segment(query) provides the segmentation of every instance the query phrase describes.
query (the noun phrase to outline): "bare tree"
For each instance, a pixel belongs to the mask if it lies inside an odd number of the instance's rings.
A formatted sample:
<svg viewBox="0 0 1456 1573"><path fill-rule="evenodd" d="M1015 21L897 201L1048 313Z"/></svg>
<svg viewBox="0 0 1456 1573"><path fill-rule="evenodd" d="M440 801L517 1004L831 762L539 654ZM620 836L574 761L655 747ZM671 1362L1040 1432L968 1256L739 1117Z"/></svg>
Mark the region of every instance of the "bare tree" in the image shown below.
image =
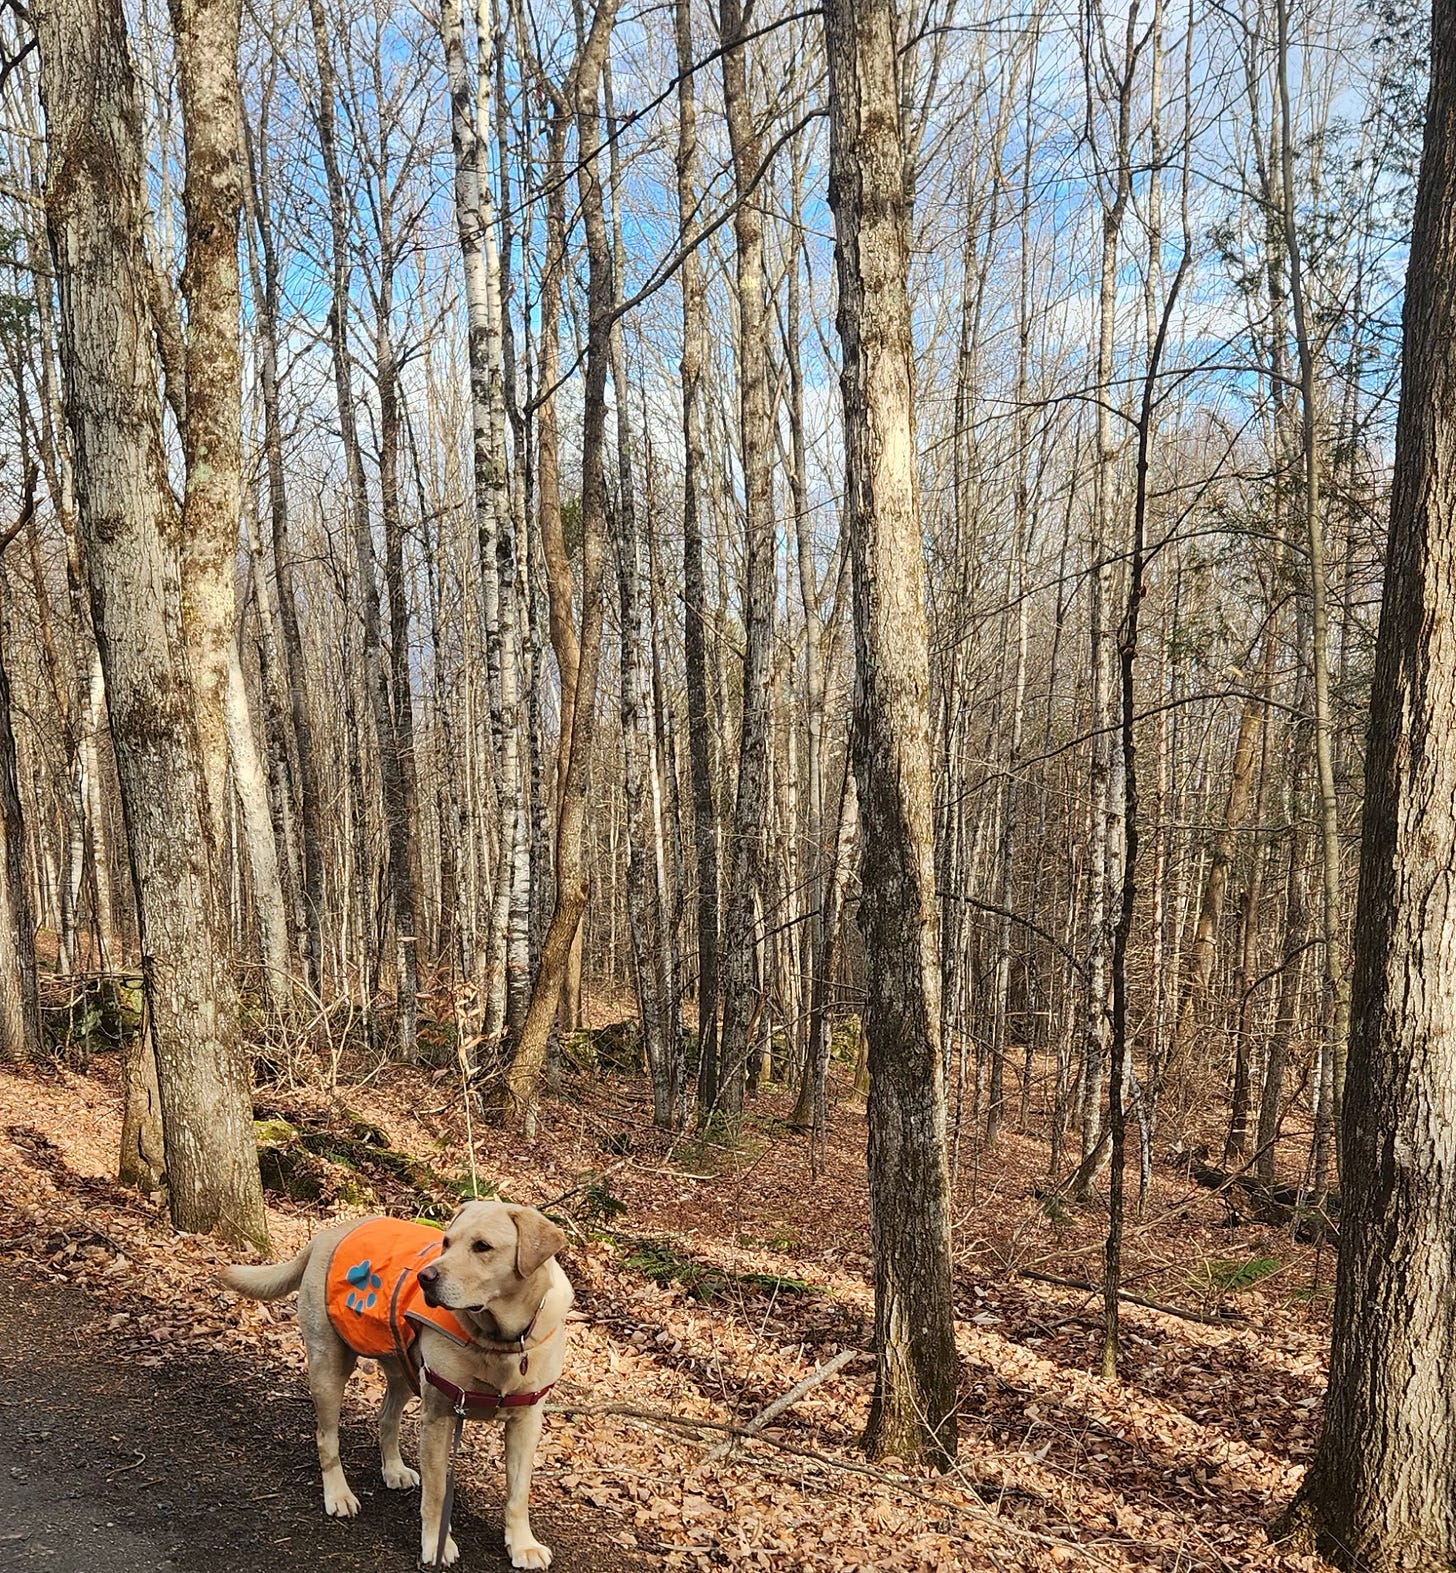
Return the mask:
<svg viewBox="0 0 1456 1573"><path fill-rule="evenodd" d="M168 605L179 573L176 514L166 480L146 278L138 108L122 10L104 0L60 0L37 9L42 88L51 142L45 203L60 299L61 352L67 369L67 415L73 443L79 520L85 541L95 627L102 655L136 895L145 988L156 1045L171 1213L177 1227L266 1244L266 1224L252 1135L248 1064L239 1035L236 998L228 967L225 912L188 666Z"/></svg>
<svg viewBox="0 0 1456 1573"><path fill-rule="evenodd" d="M573 100L579 145L578 188L587 239L589 274L589 315L582 452L582 571L580 656L570 735L561 741L569 759L558 816L556 847L557 898L507 1083L512 1098L530 1121L547 1044L590 888L585 825L595 719L603 610L603 564L607 505L605 471L606 388L615 290L599 167L600 126L599 91L616 10L616 0L599 0L572 74Z"/></svg>
<svg viewBox="0 0 1456 1573"><path fill-rule="evenodd" d="M733 817L722 962L723 1009L716 1107L731 1125L740 1118L747 1079L751 1031L759 1013L755 982L756 918L769 814L769 734L776 579L771 458L773 432L767 362L768 321L762 212L752 196L763 165L762 141L749 96L749 58L744 11L739 0L720 0L719 13L723 93L734 171L735 296L738 310L739 454L743 477L746 566L744 601L745 646L737 790Z"/></svg>
<svg viewBox="0 0 1456 1573"><path fill-rule="evenodd" d="M1343 1143L1341 1239L1325 1427L1309 1475L1275 1534L1302 1530L1339 1566L1379 1573L1447 1569L1456 1540L1456 1439L1449 1371L1456 1356L1456 1268L1449 1245L1456 1181L1449 1148L1456 1125L1456 1057L1452 1051L1452 980L1456 975L1456 925L1450 874L1456 855L1456 764L1448 743L1456 720L1456 655L1450 611L1456 596L1456 504L1446 478L1456 451L1456 11L1433 6L1430 91L1404 305L1403 371L1386 570L1371 709L1360 886L1355 920L1356 962Z"/></svg>
<svg viewBox="0 0 1456 1573"><path fill-rule="evenodd" d="M379 760L389 851L388 876L393 902L397 960L398 1018L396 1036L400 1056L413 1060L417 1046L418 945L409 798L395 715L390 703L387 659L382 633L370 521L371 505L359 440L349 332L351 270L346 199L337 150L335 70L327 22L320 0L310 0L309 10L318 75L317 125L326 178L331 240L331 309L329 318L336 402L348 478L359 610L362 623L367 694Z"/></svg>
<svg viewBox="0 0 1456 1573"><path fill-rule="evenodd" d="M703 277L696 246L689 242L698 206L697 102L694 81L691 0L675 0L675 37L678 74L677 181L678 243L684 254L680 274L682 297L682 339L680 378L684 449L683 494L683 552L684 648L697 887L695 911L697 934L698 1103L702 1111L712 1110L718 1096L719 928L720 905L717 815L711 758L712 744L707 663L708 616L702 519L702 491L706 468L703 431L702 388L707 331Z"/></svg>
<svg viewBox="0 0 1456 1573"><path fill-rule="evenodd" d="M938 921L933 854L928 649L916 463L913 360L908 292L909 218L894 9L889 0L832 0L825 13L830 69L831 199L836 225L845 414L846 522L853 562L857 667L853 743L864 838L861 919L868 951L869 1169L875 1292L876 1383L865 1440L870 1453L946 1463L956 1450L956 1357L952 1317L945 1101L940 1047Z"/></svg>
<svg viewBox="0 0 1456 1573"><path fill-rule="evenodd" d="M26 867L25 830L17 766L16 746L11 714L11 693L4 658L4 630L0 627L0 1061L23 1064L39 1052L41 1043L37 990L34 926ZM25 477L25 497L20 519L5 531L4 541L13 540L26 525L34 508L36 472L32 465Z"/></svg>

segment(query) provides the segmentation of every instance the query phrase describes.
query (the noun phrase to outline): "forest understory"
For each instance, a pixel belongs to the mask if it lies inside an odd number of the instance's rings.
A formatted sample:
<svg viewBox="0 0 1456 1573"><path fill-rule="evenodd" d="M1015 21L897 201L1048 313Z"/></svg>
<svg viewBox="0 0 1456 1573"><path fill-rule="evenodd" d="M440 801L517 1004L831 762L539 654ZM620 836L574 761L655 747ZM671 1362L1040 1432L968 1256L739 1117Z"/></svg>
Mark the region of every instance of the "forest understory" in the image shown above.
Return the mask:
<svg viewBox="0 0 1456 1573"><path fill-rule="evenodd" d="M287 1257L325 1220L359 1211L443 1211L472 1188L547 1208L573 1235L563 1262L578 1291L565 1378L553 1393L534 1494L545 1523L595 1513L594 1544L666 1568L986 1569L1311 1570L1320 1564L1271 1546L1263 1527L1295 1491L1314 1446L1325 1380L1334 1253L1244 1218L1237 1201L1190 1178L1188 1162L1160 1145L1143 1214L1129 1210L1124 1265L1124 1380L1100 1379L1101 1292L1066 1285L1099 1282L1106 1216L1102 1197L1079 1209L1048 1192L1042 1087L1034 1085L1024 1131L1009 1124L991 1150L960 1143L952 1208L961 1419L958 1465L947 1475L866 1462L859 1446L873 1383L863 1106L846 1065L833 1068L827 1150L815 1175L806 1139L788 1130L788 1093L764 1088L735 1147L651 1132L651 1089L644 1075L574 1068L568 1054L559 1088L542 1099L534 1144L469 1117L456 1075L371 1059L257 1088L273 1255ZM114 1308L106 1323L120 1356L158 1369L225 1354L258 1367L275 1393L304 1392L293 1304L240 1302L213 1281L228 1252L214 1238L173 1234L164 1207L112 1182L121 1113L117 1057L101 1052L86 1069L0 1070L0 1162L8 1178L0 1257L15 1280L72 1284ZM499 1435L482 1425L470 1431L462 1476L467 1505L499 1489ZM346 1433L369 1436L382 1383L370 1366L346 1393ZM737 1437L765 1408L836 1357L863 1349L760 1431Z"/></svg>

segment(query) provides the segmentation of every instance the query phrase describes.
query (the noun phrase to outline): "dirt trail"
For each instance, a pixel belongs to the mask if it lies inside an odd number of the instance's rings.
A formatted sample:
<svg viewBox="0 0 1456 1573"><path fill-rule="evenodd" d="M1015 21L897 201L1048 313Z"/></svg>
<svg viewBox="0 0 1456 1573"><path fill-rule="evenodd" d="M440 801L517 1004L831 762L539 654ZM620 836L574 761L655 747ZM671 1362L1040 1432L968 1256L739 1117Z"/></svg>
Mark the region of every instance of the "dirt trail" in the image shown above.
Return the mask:
<svg viewBox="0 0 1456 1573"><path fill-rule="evenodd" d="M72 1288L26 1276L0 1277L0 1568L61 1573L296 1573L312 1570L410 1570L418 1552L418 1496L383 1489L371 1429L345 1425L343 1459L364 1512L348 1523L328 1520L322 1511L313 1444L312 1405L299 1382L217 1355L182 1352L157 1369L143 1369L127 1358L106 1330L105 1308ZM557 1573L633 1573L652 1564L620 1550L593 1532L594 1510L584 1505L568 1527L533 1512L537 1534L554 1549ZM466 1490L456 1502L453 1530L462 1547L460 1571L506 1568L497 1492L483 1503Z"/></svg>

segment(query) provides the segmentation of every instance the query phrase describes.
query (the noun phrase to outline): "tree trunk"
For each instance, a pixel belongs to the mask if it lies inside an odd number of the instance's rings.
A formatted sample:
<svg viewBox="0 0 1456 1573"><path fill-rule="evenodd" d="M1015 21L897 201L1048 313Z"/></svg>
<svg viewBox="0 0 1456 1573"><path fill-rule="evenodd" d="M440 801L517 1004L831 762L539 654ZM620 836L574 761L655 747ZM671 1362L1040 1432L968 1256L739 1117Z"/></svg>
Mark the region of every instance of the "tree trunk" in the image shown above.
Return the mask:
<svg viewBox="0 0 1456 1573"><path fill-rule="evenodd" d="M1335 788L1328 648L1328 601L1321 492L1321 463L1316 426L1314 355L1305 286L1294 187L1294 132L1289 70L1289 0L1276 0L1282 216L1299 364L1305 525L1309 560L1315 755L1320 808L1326 1031L1329 1091L1319 1101L1316 1117L1316 1189L1321 1195L1328 1187L1328 1159L1319 1155L1340 1138L1350 1008L1350 986L1345 964L1337 797Z"/></svg>
<svg viewBox="0 0 1456 1573"><path fill-rule="evenodd" d="M55 0L36 10L51 155L46 207L61 303L61 333L81 530L85 541L94 621L102 655L138 911L145 991L155 1032L172 1218L185 1231L216 1230L266 1247L266 1224L252 1131L248 1065L238 1031L236 997L226 962L226 926L197 723L180 636L168 617L169 588L178 572L176 515L168 489L145 280L139 114L122 9L108 0Z"/></svg>
<svg viewBox="0 0 1456 1573"><path fill-rule="evenodd" d="M331 245L331 295L330 328L336 403L348 477L355 559L356 595L362 626L366 686L379 759L388 852L388 891L392 897L397 954L397 1052L402 1059L413 1060L417 1052L417 944L408 794L390 699L377 584L374 571L369 494L359 446L348 335L350 258L346 199L336 149L335 78L326 19L321 0L310 0L309 11L319 78L317 120L329 202Z"/></svg>
<svg viewBox="0 0 1456 1573"><path fill-rule="evenodd" d="M415 1026L404 1019L415 1015L423 924L424 882L418 830L418 792L410 651L410 604L406 573L399 477L401 415L399 369L393 340L394 282L394 247L392 207L388 170L382 166L377 183L376 206L380 251L375 318L375 373L379 412L379 458L380 509L385 541L384 574L389 626L389 688L395 757L392 780L386 772L386 784L395 794L395 802L386 801L392 861L402 852L406 867L394 878L402 1049L408 1057L406 1030L412 1040Z"/></svg>
<svg viewBox="0 0 1456 1573"><path fill-rule="evenodd" d="M1113 427L1117 288L1122 226L1131 197L1131 104L1139 49L1137 10L1127 13L1120 73L1115 79L1115 143L1108 161L1114 186L1110 197L1103 199L1098 297L1096 442L1093 481L1093 531L1088 582L1092 684L1091 825L1087 888L1088 991L1080 1088L1082 1165L1074 1198L1086 1201L1098 1166L1092 1157L1102 1145L1101 1097L1110 1037L1110 954L1115 926L1114 895L1121 888L1123 794L1120 751L1113 746L1116 727L1116 664L1112 627L1113 564L1121 556L1121 543L1111 539L1116 515L1114 491L1117 448ZM1104 59L1112 58L1103 38Z"/></svg>
<svg viewBox="0 0 1456 1573"><path fill-rule="evenodd" d="M227 806L229 670L235 647L235 557L238 549L242 467L239 236L241 208L242 113L237 66L241 0L171 0L186 160L184 195L187 241L181 284L186 305L184 454L186 475L181 534L181 602L214 839L221 847Z"/></svg>
<svg viewBox="0 0 1456 1573"><path fill-rule="evenodd" d="M719 925L719 867L707 660L707 604L700 498L705 470L701 386L707 333L704 288L697 248L686 246L697 212L697 138L690 0L675 0L679 116L677 158L678 239L685 252L680 274L682 294L682 351L680 371L684 450L683 501L683 547L684 647L696 878L698 1070L698 1107L703 1113L713 1109L718 1093Z"/></svg>
<svg viewBox="0 0 1456 1573"><path fill-rule="evenodd" d="M1285 1074L1291 1040L1296 1026L1308 950L1309 920L1304 891L1306 831L1300 806L1305 775L1298 760L1290 774L1288 798L1290 826L1287 869L1283 951L1275 1019L1267 1051L1255 1142L1255 1175L1265 1185L1273 1185L1275 1178L1276 1152ZM1297 750L1302 742L1296 733L1294 745Z"/></svg>
<svg viewBox="0 0 1456 1573"><path fill-rule="evenodd" d="M644 571L644 547L638 514L634 465L636 447L630 416L631 393L621 319L613 325L610 342L617 436L618 496L613 518L620 617L620 712L628 853L628 896L634 920L630 925L640 1017L653 1098L655 1128L671 1132L680 1126L684 1085L681 1030L674 1021L673 980L668 929L672 917L667 902L649 636L644 630L644 616L651 618L651 587ZM621 221L621 188L610 60L604 75L606 123L610 138L614 298L627 264Z"/></svg>
<svg viewBox="0 0 1456 1573"><path fill-rule="evenodd" d="M589 316L582 447L582 607L580 653L566 776L558 819L556 847L557 897L507 1084L514 1104L530 1120L551 1030L587 900L590 876L585 831L603 616L603 562L606 519L605 452L606 390L615 287L598 165L600 130L598 92L616 9L616 0L600 0L573 72L573 94L579 142L578 190L587 238L589 269Z"/></svg>
<svg viewBox="0 0 1456 1573"><path fill-rule="evenodd" d="M1449 1569L1456 1540L1456 1404L1450 1374L1456 1358L1456 1261L1450 1247L1456 1203L1456 899L1450 876L1456 861L1456 757L1449 746L1456 715L1456 499L1450 479L1456 454L1456 8L1433 7L1433 41L1425 137L1404 303L1404 359L1385 585L1372 696L1343 1146L1341 1232L1330 1378L1321 1444L1304 1485L1279 1530L1307 1529L1332 1561L1373 1573L1432 1573Z"/></svg>
<svg viewBox="0 0 1456 1573"><path fill-rule="evenodd" d="M0 629L0 1062L27 1063L41 1048L33 922L25 861L25 837L18 777L15 738L11 721L11 698ZM33 490L34 471L27 477Z"/></svg>
<svg viewBox="0 0 1456 1573"><path fill-rule="evenodd" d="M1112 1012L1109 1075L1109 1218L1104 1261L1104 1337L1101 1375L1108 1382L1117 1380L1120 1349L1119 1300L1123 1242L1125 1155L1125 1096L1129 1086L1141 1105L1132 1059L1128 1001L1128 954L1135 920L1140 826L1135 719L1135 666L1138 654L1139 615L1144 594L1144 573L1151 451L1155 435L1157 378L1168 326L1183 273L1181 267L1164 304L1162 320L1149 350L1138 423L1132 536L1124 614L1118 630L1119 670L1119 737L1121 760L1123 848L1120 898L1111 957Z"/></svg>
<svg viewBox="0 0 1456 1573"><path fill-rule="evenodd" d="M824 880L823 942L815 957L815 968L810 981L810 1019L805 1066L795 1106L788 1123L793 1130L809 1130L814 1153L822 1153L828 1125L827 1077L833 1026L830 1016L831 995L838 966L845 897L849 882L853 846L858 830L857 799L853 769L848 764L839 794L838 828Z"/></svg>
<svg viewBox="0 0 1456 1573"><path fill-rule="evenodd" d="M515 590L515 539L507 492L504 383L500 278L493 238L494 217L486 153L489 130L489 31L482 21L476 33L485 57L477 59L476 93L472 94L459 0L444 0L440 17L450 95L457 226L464 267L472 405L474 503L491 677L499 812L495 888L485 950L486 998L482 1029L487 1041L497 1038L511 1016L509 978L512 895L519 856L529 855L529 828L522 799L519 697L519 635Z"/></svg>
<svg viewBox="0 0 1456 1573"><path fill-rule="evenodd" d="M719 0L724 104L730 139L737 200L734 215L738 338L740 453L744 482L746 565L744 605L745 648L739 761L722 962L723 1011L717 1108L730 1126L741 1118L750 1049L750 1031L759 1014L754 976L755 902L762 877L769 808L769 732L772 697L772 650L776 587L772 476L773 429L766 355L768 326L762 212L752 193L762 165L761 140L749 98L746 27L741 0Z"/></svg>
<svg viewBox="0 0 1456 1573"><path fill-rule="evenodd" d="M940 1044L938 914L935 888L927 627L913 409L914 375L908 294L909 232L894 12L889 0L832 0L826 9L831 121L830 199L835 218L845 417L845 514L853 561L857 663L853 742L863 838L861 925L869 954L865 1024L869 1047L869 1164L877 1375L865 1442L871 1455L948 1463L956 1449L957 1360L953 1333L945 1102Z"/></svg>
<svg viewBox="0 0 1456 1573"><path fill-rule="evenodd" d="M1188 974L1165 1067L1165 1076L1174 1077L1185 1071L1201 1025L1207 1020L1207 995L1212 973L1236 837L1247 819L1266 705L1264 698L1256 692L1248 694L1243 706L1223 820L1209 857L1192 945L1188 953ZM1274 648L1272 641L1266 645L1266 665Z"/></svg>
<svg viewBox="0 0 1456 1573"><path fill-rule="evenodd" d="M565 538L560 490L559 436L556 393L560 375L560 341L563 288L568 270L566 203L569 175L565 151L574 112L569 91L558 90L538 63L535 75L552 104L544 180L546 196L545 249L540 302L541 333L540 358L541 406L538 417L538 494L539 524L548 600L548 628L560 682L559 731L555 780L555 798L558 828L564 806L581 652L573 605L573 576ZM573 933L563 981L562 1024L569 1029L579 1023L580 939Z"/></svg>
<svg viewBox="0 0 1456 1573"><path fill-rule="evenodd" d="M303 912L300 926L306 982L317 994L322 992L323 842L319 783L313 727L307 704L306 674L289 535L289 510L285 480L278 356L280 288L279 267L273 243L265 148L256 160L244 125L249 174L245 188L260 267L253 269L253 291L256 320L272 551L289 716L298 766L295 811L302 828Z"/></svg>
<svg viewBox="0 0 1456 1573"><path fill-rule="evenodd" d="M264 994L279 1004L288 999L292 969L288 930L287 910L268 799L267 777L262 767L252 730L243 672L235 646L230 650L226 719L233 780L242 815L264 970Z"/></svg>

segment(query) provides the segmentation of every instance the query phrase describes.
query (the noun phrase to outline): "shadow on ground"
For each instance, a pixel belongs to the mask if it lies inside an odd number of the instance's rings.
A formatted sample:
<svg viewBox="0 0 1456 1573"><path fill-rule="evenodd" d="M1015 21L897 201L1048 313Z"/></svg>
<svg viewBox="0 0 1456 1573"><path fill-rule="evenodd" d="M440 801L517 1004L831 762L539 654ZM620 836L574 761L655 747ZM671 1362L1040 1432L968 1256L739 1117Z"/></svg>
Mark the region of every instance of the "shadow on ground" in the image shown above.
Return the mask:
<svg viewBox="0 0 1456 1573"><path fill-rule="evenodd" d="M343 1462L364 1510L354 1521L329 1521L322 1512L310 1403L304 1390L280 1392L279 1377L232 1358L183 1350L158 1370L137 1367L109 1335L97 1304L75 1289L11 1271L0 1283L0 1568L58 1573L290 1573L294 1570L407 1570L417 1565L418 1493L390 1493L380 1484L372 1428L352 1425L343 1432ZM607 1542L608 1522L585 1503L568 1526L533 1512L536 1533L554 1549L557 1573L633 1573L650 1565ZM506 1568L497 1497L472 1501L468 1492L455 1506L454 1533L462 1548L459 1570Z"/></svg>

